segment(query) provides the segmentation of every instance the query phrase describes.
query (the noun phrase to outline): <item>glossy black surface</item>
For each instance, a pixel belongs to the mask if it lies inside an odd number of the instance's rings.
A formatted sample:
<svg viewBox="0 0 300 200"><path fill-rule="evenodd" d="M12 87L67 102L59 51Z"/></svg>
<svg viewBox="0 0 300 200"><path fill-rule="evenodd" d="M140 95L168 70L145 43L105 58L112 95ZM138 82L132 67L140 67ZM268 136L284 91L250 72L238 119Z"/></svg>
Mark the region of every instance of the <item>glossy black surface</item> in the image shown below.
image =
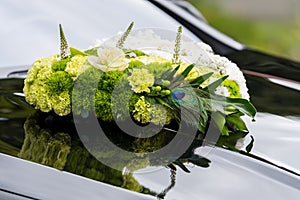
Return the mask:
<svg viewBox="0 0 300 200"><path fill-rule="evenodd" d="M246 193L249 189L256 192L245 199L258 198L257 194L261 194L266 190L266 197L274 199L280 199L287 195L291 199L295 199L300 193L300 181L299 177L300 161L296 159L294 153L299 151L300 131L300 123L299 110L294 108L298 106L299 91L275 83L264 77L246 74L247 83L253 104L258 108L258 114L255 122L246 119L250 132L246 137L236 135L228 138L221 138L217 147L197 147L197 155L203 156L210 161L208 167L204 168L189 164L186 166L192 173L187 173L177 167L177 174L170 179L170 170L162 166L150 166L133 173L132 177L141 187L140 192L156 196L163 193L166 199L179 198L196 198L199 194L216 200L219 196L212 191L223 191L227 199ZM1 143L0 152L18 157L25 139L24 124L29 115L35 112L33 108L26 103L22 95L23 79L0 79L1 102L0 115L1 119L0 139ZM94 176L66 167L64 170L121 187L126 187L123 182L114 182L112 177L118 177L122 179L122 173L111 171L106 179L98 179ZM251 152L247 153L252 136L253 140ZM90 168L88 163L77 163L73 160L75 165L85 165ZM225 185L231 181L235 189ZM72 135L72 140L77 141L76 136ZM103 170L107 167L97 168L97 170ZM234 195L229 189L234 190ZM283 98L282 94L288 95ZM197 185L202 187L193 188Z"/></svg>
<svg viewBox="0 0 300 200"><path fill-rule="evenodd" d="M129 1L122 1L122 7L129 6L132 12L127 12L125 16L113 15L120 25L99 34L98 27L99 20L107 26L111 27L110 21L100 17L104 13L96 12L100 7L94 7L94 17L90 24L84 26L89 34L85 39L78 33L71 41L76 42L77 47L86 48L91 39L106 37L128 24L128 18L137 21L139 25L154 26L159 25L170 28L178 27L176 20L200 39L212 46L215 52L228 57L244 70L251 99L258 111L255 122L245 118L250 133L243 138L244 135L234 135L228 138L220 138L217 147L210 145L210 141L206 141L206 146L198 146L195 153L205 158L203 167L190 164L185 166L192 172L188 173L177 167L176 175L164 166L149 166L136 171L130 175L109 169L96 161L84 148L80 143L74 131L70 131L71 141L71 153L81 155L81 159L72 159L68 157L67 164L58 170L54 170L52 163L40 162L44 165L32 163L42 152L30 152L25 155L35 155L34 158L20 156L26 138L24 124L28 118L35 110L25 102L22 95L23 79L9 79L1 78L0 84L0 197L9 197L6 191L39 199L64 199L73 195L74 199L81 199L85 198L96 199L100 196L107 199L122 198L132 198L116 191L114 186L136 191L133 195L135 199L145 198L154 199L158 196L168 199L293 199L299 199L300 193L300 161L298 157L300 150L300 94L299 90L300 70L299 63L284 59L275 57L248 49L236 49L214 37L206 31L200 29L190 21L181 17L169 9L160 6L159 1L150 1L172 17L170 17L155 7L145 2L137 4L128 4ZM57 45L55 37L56 33L48 31L48 27L56 27L57 23L45 20L46 24L39 20L27 20L27 26L23 25L24 34L18 38L21 48L30 46L25 41L39 46L39 40L47 41L40 53L44 56L53 53ZM5 64L31 62L36 56L32 57L35 48L31 49L30 57L27 51L23 56L24 49L20 48L16 57L15 50L4 48L1 54L5 56ZM26 70L29 66L13 66L9 68L0 68L0 76L5 77L11 72ZM74 26L79 22L71 18L67 18L68 26L72 27L71 32L82 33L80 27ZM34 29L43 37L33 40L29 30ZM107 3L108 7L103 7L107 16L113 13L108 8L114 5ZM53 8L58 15L63 14L58 3ZM30 11L17 7L21 16ZM46 16L39 9L36 16ZM11 26L7 31L15 32L15 26ZM13 8L13 3L6 1L6 5ZM25 40L26 33L31 36L31 40ZM86 5L94 5L95 1L88 1ZM48 124L46 129L56 129ZM82 176L87 177L86 181L81 182ZM91 180L101 184L92 185ZM20 74L12 74L12 77L19 77ZM70 16L73 9L66 11ZM152 13L145 17L143 13ZM91 9L84 12L90 14ZM93 167L90 163L97 163ZM66 176L66 171L71 173ZM32 160L28 162L23 159ZM52 168L45 167L46 164ZM142 196L136 192L143 193ZM101 185L105 185L105 190Z"/></svg>

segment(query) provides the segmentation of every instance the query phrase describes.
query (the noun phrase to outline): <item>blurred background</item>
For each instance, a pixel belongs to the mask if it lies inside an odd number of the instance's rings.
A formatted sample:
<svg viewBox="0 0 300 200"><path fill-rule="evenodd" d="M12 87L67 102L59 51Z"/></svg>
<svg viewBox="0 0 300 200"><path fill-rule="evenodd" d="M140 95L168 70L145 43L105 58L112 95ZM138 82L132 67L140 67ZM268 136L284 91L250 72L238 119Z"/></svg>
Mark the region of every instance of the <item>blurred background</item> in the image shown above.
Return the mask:
<svg viewBox="0 0 300 200"><path fill-rule="evenodd" d="M300 0L217 0L186 0L198 9L212 26L224 33L230 36L236 40L249 46L266 52L295 60L300 62Z"/></svg>

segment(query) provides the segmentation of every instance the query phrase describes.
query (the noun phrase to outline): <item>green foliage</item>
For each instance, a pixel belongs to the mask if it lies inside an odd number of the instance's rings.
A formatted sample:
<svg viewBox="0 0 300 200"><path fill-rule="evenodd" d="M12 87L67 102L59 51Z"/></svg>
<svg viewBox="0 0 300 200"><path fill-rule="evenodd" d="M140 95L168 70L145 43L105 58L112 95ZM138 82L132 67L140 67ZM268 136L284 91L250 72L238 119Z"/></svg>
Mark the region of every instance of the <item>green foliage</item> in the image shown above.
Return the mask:
<svg viewBox="0 0 300 200"><path fill-rule="evenodd" d="M300 61L299 55L300 37L300 26L299 19L291 20L259 20L245 16L242 16L233 12L227 12L219 6L214 1L206 0L187 0L190 2L198 9L199 9L204 16L211 25L226 34L240 42L241 42L259 50L280 56L286 57Z"/></svg>
<svg viewBox="0 0 300 200"><path fill-rule="evenodd" d="M241 95L239 86L236 81L228 80L228 79L226 80L221 84L227 88L229 93L230 93L230 97L234 97L241 98Z"/></svg>
<svg viewBox="0 0 300 200"><path fill-rule="evenodd" d="M121 48L123 47L124 43L125 42L133 27L134 23L135 22L131 22L131 24L129 26L118 41L116 47Z"/></svg>
<svg viewBox="0 0 300 200"><path fill-rule="evenodd" d="M71 54L66 38L63 31L62 26L63 25L59 24L60 38L60 55L62 59L68 58L72 55Z"/></svg>
<svg viewBox="0 0 300 200"><path fill-rule="evenodd" d="M50 91L55 94L59 94L65 91L68 91L72 88L73 84L73 80L68 73L67 73L63 71L58 71L54 73L49 77L48 84L48 86Z"/></svg>
<svg viewBox="0 0 300 200"><path fill-rule="evenodd" d="M213 93L217 87L221 85L222 84L224 80L228 78L228 76L223 76L223 77L215 81L204 88L202 89L205 91L209 91L207 92Z"/></svg>
<svg viewBox="0 0 300 200"><path fill-rule="evenodd" d="M64 71L66 67L68 62L72 59L69 58L65 58L67 59L61 59L53 62L52 65L52 70L56 72L57 71Z"/></svg>
<svg viewBox="0 0 300 200"><path fill-rule="evenodd" d="M138 50L124 49L123 50L125 54L128 54L133 53L137 56L135 57L144 56L147 55L142 51Z"/></svg>
<svg viewBox="0 0 300 200"><path fill-rule="evenodd" d="M164 63L152 62L154 63L150 63L145 66L145 68L149 70L149 72L151 72L154 76L156 79L160 78L165 71L172 67L172 63L170 62L162 62Z"/></svg>
<svg viewBox="0 0 300 200"><path fill-rule="evenodd" d="M72 57L76 55L87 56L88 54L73 47L70 47L71 57Z"/></svg>
<svg viewBox="0 0 300 200"><path fill-rule="evenodd" d="M130 62L129 61L128 68L128 69L132 69L136 67L144 67L145 66L144 63L138 60L134 60Z"/></svg>
<svg viewBox="0 0 300 200"><path fill-rule="evenodd" d="M181 39L182 30L182 26L179 26L177 31L177 35L176 37L174 51L173 58L173 62L174 64L178 64L179 62L179 55L180 51Z"/></svg>
<svg viewBox="0 0 300 200"><path fill-rule="evenodd" d="M200 85L210 77L213 75L213 72L211 72L200 76L189 82L192 86L197 88L201 86Z"/></svg>

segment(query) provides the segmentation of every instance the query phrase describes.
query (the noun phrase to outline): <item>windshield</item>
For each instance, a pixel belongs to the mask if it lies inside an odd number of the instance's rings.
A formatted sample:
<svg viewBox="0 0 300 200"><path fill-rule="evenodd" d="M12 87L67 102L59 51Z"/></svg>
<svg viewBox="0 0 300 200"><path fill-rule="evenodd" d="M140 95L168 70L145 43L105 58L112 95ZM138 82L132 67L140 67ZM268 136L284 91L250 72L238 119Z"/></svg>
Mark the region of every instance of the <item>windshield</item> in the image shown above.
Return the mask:
<svg viewBox="0 0 300 200"><path fill-rule="evenodd" d="M0 67L5 67L30 64L37 58L52 54L59 51L58 46L58 24L62 24L71 46L81 49L85 49L94 44L97 39L108 38L123 30L133 21L135 22L135 29L153 27L174 30L180 25L176 21L160 10L146 1L134 0L120 0L116 1L104 0L100 1L96 0L77 1L67 0L38 1L32 0L22 1L18 0L2 0L0 8L0 26L4 27L0 33L0 52L1 56L0 63ZM184 29L184 34L188 35L196 39L190 32Z"/></svg>

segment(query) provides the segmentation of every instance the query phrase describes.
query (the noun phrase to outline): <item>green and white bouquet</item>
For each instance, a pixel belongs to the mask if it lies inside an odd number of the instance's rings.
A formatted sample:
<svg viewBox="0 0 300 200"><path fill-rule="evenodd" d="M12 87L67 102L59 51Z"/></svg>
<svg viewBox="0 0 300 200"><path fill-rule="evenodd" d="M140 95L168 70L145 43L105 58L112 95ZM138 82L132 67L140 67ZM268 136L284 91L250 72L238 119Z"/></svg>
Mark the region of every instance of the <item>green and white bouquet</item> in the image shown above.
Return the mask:
<svg viewBox="0 0 300 200"><path fill-rule="evenodd" d="M95 114L100 121L107 122L125 121L129 119L140 125L152 124L162 126L183 122L189 126L197 128L201 133L205 133L208 123L213 120L223 135L228 135L232 132L239 131L247 132L247 128L240 116L247 115L253 118L257 112L249 100L245 78L237 66L226 58L213 53L212 49L206 44L182 40L182 27L179 27L176 36L173 40L165 39L151 30L141 30L132 35L131 30L133 25L132 23L124 33L110 40L103 42L98 46L82 51L68 46L65 36L60 25L61 52L46 58L39 59L34 62L25 80L24 91L26 101L42 112L53 112L61 117L71 114L80 115L84 118L88 118L90 114Z"/></svg>

